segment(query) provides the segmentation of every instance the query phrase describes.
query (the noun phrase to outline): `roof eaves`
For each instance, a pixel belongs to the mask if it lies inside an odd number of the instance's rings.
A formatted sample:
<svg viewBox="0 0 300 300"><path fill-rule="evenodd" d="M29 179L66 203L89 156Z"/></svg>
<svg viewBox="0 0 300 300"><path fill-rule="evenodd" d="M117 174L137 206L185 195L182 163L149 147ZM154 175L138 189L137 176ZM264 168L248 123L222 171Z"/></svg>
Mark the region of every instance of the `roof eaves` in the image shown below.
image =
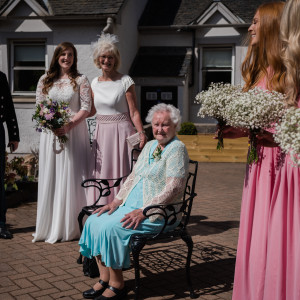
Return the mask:
<svg viewBox="0 0 300 300"><path fill-rule="evenodd" d="M30 19L31 20L35 19L48 20L87 20L87 15L56 15L52 16L0 16L0 20L7 20L11 19L26 20ZM106 20L108 17L115 18L115 15L110 15L107 14L103 15L88 15L88 20Z"/></svg>
<svg viewBox="0 0 300 300"><path fill-rule="evenodd" d="M223 28L228 27L241 28L245 28L249 27L252 23L234 23L232 24L201 24L185 25L181 25L161 26L138 26L138 30L141 31L160 30L164 30L175 31L180 29L185 30L193 30L203 28Z"/></svg>

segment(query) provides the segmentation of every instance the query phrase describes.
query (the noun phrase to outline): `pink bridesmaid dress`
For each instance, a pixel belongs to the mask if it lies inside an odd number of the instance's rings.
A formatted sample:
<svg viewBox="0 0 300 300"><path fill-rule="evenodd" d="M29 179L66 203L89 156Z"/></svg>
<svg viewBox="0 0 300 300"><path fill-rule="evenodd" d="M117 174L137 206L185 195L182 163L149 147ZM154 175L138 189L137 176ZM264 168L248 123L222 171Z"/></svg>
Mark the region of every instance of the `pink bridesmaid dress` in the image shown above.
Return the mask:
<svg viewBox="0 0 300 300"><path fill-rule="evenodd" d="M300 300L300 167L296 167L293 163L289 155L285 155L283 164L276 177L271 203L270 208L270 216L268 222L268 232L267 257L265 271L265 284L264 299L281 300ZM300 103L298 100L298 107L300 107Z"/></svg>
<svg viewBox="0 0 300 300"><path fill-rule="evenodd" d="M257 148L259 155L259 160L257 164L247 165L241 208L239 236L237 252L233 293L232 300L299 300L299 278L299 255L300 227L299 219L300 215L299 206L299 168L293 168L279 147L272 148L260 146ZM261 80L257 86L266 89L265 80Z"/></svg>

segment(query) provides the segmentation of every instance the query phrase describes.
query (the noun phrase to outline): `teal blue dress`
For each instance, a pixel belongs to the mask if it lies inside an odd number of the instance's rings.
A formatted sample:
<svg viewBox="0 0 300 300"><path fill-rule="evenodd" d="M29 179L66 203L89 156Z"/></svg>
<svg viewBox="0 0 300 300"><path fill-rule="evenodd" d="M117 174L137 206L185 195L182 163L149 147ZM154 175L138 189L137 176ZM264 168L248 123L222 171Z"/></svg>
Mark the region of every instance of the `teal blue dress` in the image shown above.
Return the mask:
<svg viewBox="0 0 300 300"><path fill-rule="evenodd" d="M80 240L79 239L80 251L83 256L91 258L91 257L101 255L102 262L108 267L115 269L130 268L130 250L129 243L132 234L139 233L155 233L160 231L165 221L158 219L151 223L148 218L142 221L136 230L123 228L120 220L128 213L143 206L143 179L141 179L135 187L131 191L124 205L119 207L116 211L109 215L105 213L98 217L97 214L91 216L86 220ZM157 142L152 145L149 160L149 165L153 163L154 161L152 154L158 144ZM179 221L173 225L166 228L167 230L171 230L178 225ZM163 150L162 155L163 155L169 144Z"/></svg>

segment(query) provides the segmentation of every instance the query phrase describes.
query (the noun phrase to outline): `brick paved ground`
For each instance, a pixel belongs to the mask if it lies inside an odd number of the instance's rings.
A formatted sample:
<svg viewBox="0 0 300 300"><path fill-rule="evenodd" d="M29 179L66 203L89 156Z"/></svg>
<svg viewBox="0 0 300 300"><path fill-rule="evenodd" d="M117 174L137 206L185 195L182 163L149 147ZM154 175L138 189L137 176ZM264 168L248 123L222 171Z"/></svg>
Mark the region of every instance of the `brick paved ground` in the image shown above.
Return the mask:
<svg viewBox="0 0 300 300"><path fill-rule="evenodd" d="M245 165L241 163L200 163L196 190L198 195L194 203L189 229L192 235L194 246L191 269L194 287L199 299L207 300L222 299L231 299L234 267L238 232L240 204ZM82 292L92 286L96 280L83 276L82 266L77 264L78 250L77 241L62 243L57 243L53 245L40 242L36 243L31 242L35 226L36 202L30 202L8 210L7 216L9 227L15 237L11 240L0 240L0 300L21 299L40 299L44 300L53 299L82 299ZM141 280L142 288L141 295L142 299L189 299L185 281L185 261L186 245L180 240L170 243L164 243L156 244L151 247L146 246L141 255ZM126 283L130 291L128 299L133 299L134 276L133 269L125 271Z"/></svg>

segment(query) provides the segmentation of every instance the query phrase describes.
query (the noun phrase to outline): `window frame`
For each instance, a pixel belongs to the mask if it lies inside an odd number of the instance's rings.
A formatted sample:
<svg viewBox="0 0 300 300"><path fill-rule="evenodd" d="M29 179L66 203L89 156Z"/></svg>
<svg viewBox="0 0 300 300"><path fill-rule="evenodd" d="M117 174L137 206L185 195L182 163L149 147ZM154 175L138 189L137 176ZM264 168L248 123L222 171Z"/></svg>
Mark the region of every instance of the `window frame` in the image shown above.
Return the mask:
<svg viewBox="0 0 300 300"><path fill-rule="evenodd" d="M9 46L10 68L10 80L11 92L12 96L33 96L35 95L35 91L15 91L14 88L15 83L14 81L14 77L15 71L22 70L40 70L45 71L42 73L45 73L47 69L48 65L47 56L47 47L46 40L44 39L11 39L9 42ZM18 45L22 45L27 46L36 45L40 45L44 46L45 52L44 66L17 66L17 68L14 64L15 54L15 46Z"/></svg>
<svg viewBox="0 0 300 300"><path fill-rule="evenodd" d="M202 91L204 87L203 86L203 73L204 71L209 72L215 72L217 71L222 72L226 72L230 71L231 73L231 84L234 84L235 72L235 59L236 53L235 55L236 48L235 50L235 45L231 44L217 44L212 45L201 45L199 48L199 56L200 60L199 61L199 82L198 80L199 86L199 91ZM230 68L221 68L219 69L213 68L205 70L203 69L203 65L204 49L220 49L220 50L224 49L228 49L231 48L231 71Z"/></svg>

